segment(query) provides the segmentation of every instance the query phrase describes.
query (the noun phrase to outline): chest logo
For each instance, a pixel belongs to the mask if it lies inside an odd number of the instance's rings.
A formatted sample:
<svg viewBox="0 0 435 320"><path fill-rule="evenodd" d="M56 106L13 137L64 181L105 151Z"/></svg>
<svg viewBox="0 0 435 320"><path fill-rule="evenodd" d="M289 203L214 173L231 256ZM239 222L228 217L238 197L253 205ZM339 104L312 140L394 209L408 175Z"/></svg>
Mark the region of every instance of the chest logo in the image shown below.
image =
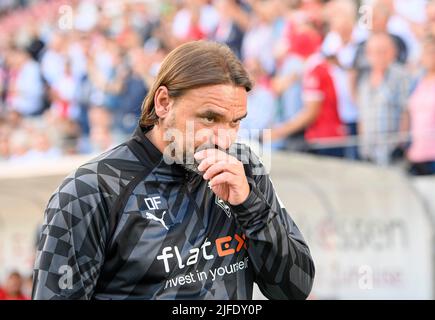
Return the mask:
<svg viewBox="0 0 435 320"><path fill-rule="evenodd" d="M166 225L164 221L164 216L166 213L166 211L164 211L161 218L156 217L154 214L147 212L146 213L146 217L147 219L157 221L161 223L166 230L170 230L169 229Z"/></svg>
<svg viewBox="0 0 435 320"><path fill-rule="evenodd" d="M144 199L144 203L146 207L144 211L145 211L145 218L151 220L158 222L167 230L169 230L169 228L166 222L165 221L165 216L168 212L166 202L159 196L152 196Z"/></svg>

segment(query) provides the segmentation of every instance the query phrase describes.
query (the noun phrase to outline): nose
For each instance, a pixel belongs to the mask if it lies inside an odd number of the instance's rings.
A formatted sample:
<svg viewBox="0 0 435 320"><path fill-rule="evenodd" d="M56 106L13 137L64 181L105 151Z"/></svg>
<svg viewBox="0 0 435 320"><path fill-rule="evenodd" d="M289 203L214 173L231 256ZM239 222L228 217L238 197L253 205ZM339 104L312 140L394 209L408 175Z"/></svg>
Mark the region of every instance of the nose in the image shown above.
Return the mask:
<svg viewBox="0 0 435 320"><path fill-rule="evenodd" d="M218 148L222 150L228 150L233 143L235 142L237 135L237 130L234 129L220 128L215 131L215 132L213 136L212 143Z"/></svg>

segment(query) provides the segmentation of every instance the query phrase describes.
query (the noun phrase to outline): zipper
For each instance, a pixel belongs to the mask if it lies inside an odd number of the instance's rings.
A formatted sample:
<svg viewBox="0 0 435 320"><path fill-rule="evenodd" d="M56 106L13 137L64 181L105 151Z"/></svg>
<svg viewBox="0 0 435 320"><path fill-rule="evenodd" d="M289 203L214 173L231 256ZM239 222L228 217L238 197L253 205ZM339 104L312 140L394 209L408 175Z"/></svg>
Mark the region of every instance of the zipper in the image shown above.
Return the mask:
<svg viewBox="0 0 435 320"><path fill-rule="evenodd" d="M197 212L197 216L201 214L201 211L196 201L192 195L188 187L189 183L195 178L195 174L193 172L191 173L187 171L186 171L185 175L186 183L183 184L182 189L189 199L189 201L193 202L195 210Z"/></svg>

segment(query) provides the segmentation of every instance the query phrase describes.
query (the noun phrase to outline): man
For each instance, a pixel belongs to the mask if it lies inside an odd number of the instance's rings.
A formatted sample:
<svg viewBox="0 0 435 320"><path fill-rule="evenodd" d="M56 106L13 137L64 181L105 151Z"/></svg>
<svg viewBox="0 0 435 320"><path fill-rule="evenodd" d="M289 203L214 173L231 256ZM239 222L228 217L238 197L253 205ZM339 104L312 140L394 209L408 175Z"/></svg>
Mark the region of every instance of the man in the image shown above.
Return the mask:
<svg viewBox="0 0 435 320"><path fill-rule="evenodd" d="M394 62L395 52L394 42L388 34L375 34L370 37L368 41L366 51L370 69L362 73L357 89L357 102L360 114L359 125L360 153L363 159L370 161L379 165L388 165L392 163L396 156L400 156L397 148L401 145L397 141L397 136L400 132L401 116L406 107L410 92L410 84L409 75L402 66Z"/></svg>
<svg viewBox="0 0 435 320"><path fill-rule="evenodd" d="M356 52L353 64L353 68L356 72L356 82L359 82L362 73L368 70L371 66L366 53L367 51L366 47L370 37L377 34L387 34L392 40L395 50L395 54L394 58L396 62L403 65L407 63L409 54L409 49L401 36L393 33L389 30L389 22L392 15L391 8L378 0L376 1L372 11L373 12L372 16L371 31L368 35L368 38L360 43Z"/></svg>
<svg viewBox="0 0 435 320"><path fill-rule="evenodd" d="M140 124L130 140L92 160L67 177L49 201L35 264L33 299L252 299L253 281L257 282L263 293L270 299L303 299L307 297L313 284L314 267L309 250L300 232L281 204L267 175L256 157L243 145L233 144L241 119L246 116L247 93L252 85L242 65L228 47L211 42L198 41L185 44L172 51L164 60L158 75L143 104Z"/></svg>
<svg viewBox="0 0 435 320"><path fill-rule="evenodd" d="M338 145L343 143L345 132L344 128L340 120L338 110L338 105L335 85L331 73L331 65L327 58L320 52L321 41L319 37L311 46L306 52L304 66L304 74L302 80L302 93L303 107L293 117L273 128L271 136L272 140L278 140L286 137L290 135L294 135L303 131L305 141L309 144L308 148L311 153L323 156L344 157L344 149ZM307 31L303 31L296 37L302 39L305 37L309 37L312 32Z"/></svg>

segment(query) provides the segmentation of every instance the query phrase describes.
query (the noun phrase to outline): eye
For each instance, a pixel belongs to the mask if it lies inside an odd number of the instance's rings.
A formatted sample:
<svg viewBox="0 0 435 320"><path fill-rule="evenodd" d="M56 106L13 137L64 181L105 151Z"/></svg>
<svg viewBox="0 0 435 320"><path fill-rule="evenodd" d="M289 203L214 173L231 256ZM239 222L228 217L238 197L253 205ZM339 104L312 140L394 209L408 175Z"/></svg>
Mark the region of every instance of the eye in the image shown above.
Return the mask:
<svg viewBox="0 0 435 320"><path fill-rule="evenodd" d="M205 123L210 124L214 123L215 121L216 120L212 117L208 116L204 117L203 118Z"/></svg>
<svg viewBox="0 0 435 320"><path fill-rule="evenodd" d="M239 125L241 120L239 119L240 120L232 121L231 124L233 126L238 126Z"/></svg>

